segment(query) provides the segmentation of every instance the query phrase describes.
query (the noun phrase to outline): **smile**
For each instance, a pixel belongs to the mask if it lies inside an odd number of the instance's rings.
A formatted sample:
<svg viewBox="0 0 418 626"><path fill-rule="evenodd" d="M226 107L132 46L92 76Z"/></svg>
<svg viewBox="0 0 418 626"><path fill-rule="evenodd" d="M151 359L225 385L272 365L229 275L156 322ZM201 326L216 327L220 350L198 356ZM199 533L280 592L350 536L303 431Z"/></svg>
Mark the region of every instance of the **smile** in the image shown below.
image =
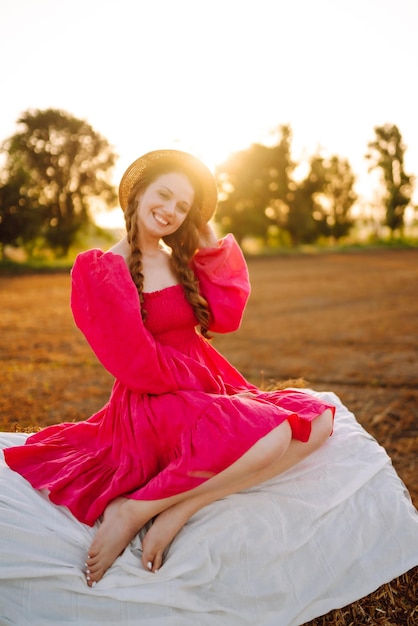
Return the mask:
<svg viewBox="0 0 418 626"><path fill-rule="evenodd" d="M168 224L168 223L163 217L156 213L154 213L154 218L159 224L163 226L167 226Z"/></svg>

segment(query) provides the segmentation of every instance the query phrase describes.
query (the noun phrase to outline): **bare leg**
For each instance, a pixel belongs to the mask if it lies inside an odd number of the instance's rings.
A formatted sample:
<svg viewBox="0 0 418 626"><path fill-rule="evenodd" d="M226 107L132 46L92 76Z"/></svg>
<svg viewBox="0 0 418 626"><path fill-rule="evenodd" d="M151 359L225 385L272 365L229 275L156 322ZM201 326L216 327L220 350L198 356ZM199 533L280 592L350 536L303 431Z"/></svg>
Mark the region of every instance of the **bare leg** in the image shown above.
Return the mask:
<svg viewBox="0 0 418 626"><path fill-rule="evenodd" d="M204 506L214 501L265 481L286 470L304 458L320 445L329 436L332 426L331 412L327 410L313 422L312 433L309 442L304 444L291 440L291 431L288 422L284 422L259 441L239 459L229 467L195 489L162 500L150 501L142 501L119 497L106 508L103 521L91 545L86 564L87 568L86 575L89 586L100 580L106 571L144 525L155 516L159 516L144 539L143 565L154 572L161 565L163 552L178 531L190 517ZM167 510L167 515L158 515Z"/></svg>
<svg viewBox="0 0 418 626"><path fill-rule="evenodd" d="M203 507L225 496L262 483L275 477L289 469L308 456L328 439L332 430L332 413L328 410L313 422L311 435L309 441L305 443L295 440L291 440L286 453L279 457L269 465L248 476L242 476L239 487L231 491L230 485L226 484L217 491L207 491L183 500L160 513L147 533L142 543L143 551L143 562L146 567L148 563L152 563L152 571L156 571L161 567L163 559L163 553L179 531L190 518Z"/></svg>

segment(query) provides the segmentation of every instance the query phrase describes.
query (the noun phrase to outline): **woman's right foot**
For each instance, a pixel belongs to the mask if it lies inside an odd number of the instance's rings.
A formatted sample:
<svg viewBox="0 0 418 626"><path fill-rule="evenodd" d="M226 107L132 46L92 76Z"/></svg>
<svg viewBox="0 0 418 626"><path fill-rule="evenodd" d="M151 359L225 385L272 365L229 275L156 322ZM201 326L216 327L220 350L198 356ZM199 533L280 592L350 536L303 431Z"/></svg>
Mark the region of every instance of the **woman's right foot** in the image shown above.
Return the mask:
<svg viewBox="0 0 418 626"><path fill-rule="evenodd" d="M105 510L102 522L96 534L90 547L86 561L86 576L87 584L91 587L97 583L134 537L150 518L145 513L146 507L143 502L120 497L116 499L109 504Z"/></svg>

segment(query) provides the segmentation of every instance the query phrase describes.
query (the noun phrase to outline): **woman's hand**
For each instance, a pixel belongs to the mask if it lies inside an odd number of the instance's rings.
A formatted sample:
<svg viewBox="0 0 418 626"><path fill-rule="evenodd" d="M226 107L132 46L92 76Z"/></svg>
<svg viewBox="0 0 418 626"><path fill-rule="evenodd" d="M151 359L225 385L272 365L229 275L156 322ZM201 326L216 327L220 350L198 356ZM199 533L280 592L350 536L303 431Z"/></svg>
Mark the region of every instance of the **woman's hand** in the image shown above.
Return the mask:
<svg viewBox="0 0 418 626"><path fill-rule="evenodd" d="M212 226L208 223L200 228L199 235L199 249L204 248L214 248L218 247L218 239Z"/></svg>

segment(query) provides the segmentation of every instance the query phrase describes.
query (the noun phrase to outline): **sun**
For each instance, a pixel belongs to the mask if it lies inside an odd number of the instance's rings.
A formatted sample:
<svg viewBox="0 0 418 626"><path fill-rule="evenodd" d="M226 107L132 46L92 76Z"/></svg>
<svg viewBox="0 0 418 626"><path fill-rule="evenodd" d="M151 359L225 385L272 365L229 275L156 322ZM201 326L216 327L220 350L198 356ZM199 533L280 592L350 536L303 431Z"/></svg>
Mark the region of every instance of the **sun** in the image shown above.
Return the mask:
<svg viewBox="0 0 418 626"><path fill-rule="evenodd" d="M142 154L163 146L168 149L182 150L190 153L201 159L209 168L213 172L235 152L245 149L254 142L248 137L247 141L241 130L234 135L231 131L231 127L224 130L206 128L197 130L189 119L189 129L184 128L181 136L175 136L169 140L154 138L145 140L142 136ZM93 209L94 220L101 228L118 230L124 228L124 220L122 210L118 206L110 210L100 207ZM123 159L120 159L114 172L113 181L117 188L124 171L134 159L140 156L137 152L137 143L132 143L128 141L125 146L118 146L119 153L125 155Z"/></svg>

